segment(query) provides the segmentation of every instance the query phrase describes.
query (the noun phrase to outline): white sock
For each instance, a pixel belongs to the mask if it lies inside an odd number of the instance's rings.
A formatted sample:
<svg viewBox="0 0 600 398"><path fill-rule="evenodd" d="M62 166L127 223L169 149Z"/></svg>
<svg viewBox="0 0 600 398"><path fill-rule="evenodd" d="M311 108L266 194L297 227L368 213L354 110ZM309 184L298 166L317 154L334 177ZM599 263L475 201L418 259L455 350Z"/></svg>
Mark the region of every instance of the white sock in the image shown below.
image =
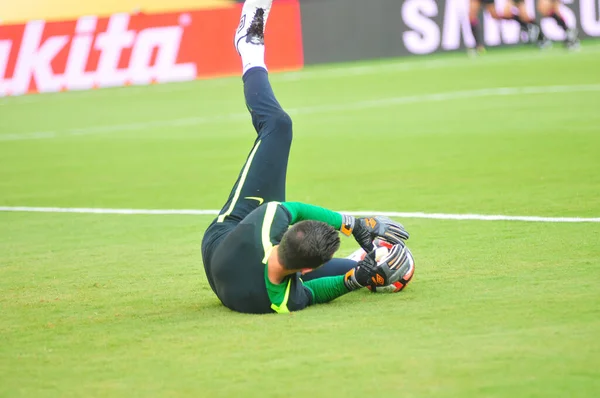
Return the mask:
<svg viewBox="0 0 600 398"><path fill-rule="evenodd" d="M238 47L241 57L243 69L243 74L251 68L256 67L261 67L267 69L265 62L265 46L247 43L243 40L239 43Z"/></svg>

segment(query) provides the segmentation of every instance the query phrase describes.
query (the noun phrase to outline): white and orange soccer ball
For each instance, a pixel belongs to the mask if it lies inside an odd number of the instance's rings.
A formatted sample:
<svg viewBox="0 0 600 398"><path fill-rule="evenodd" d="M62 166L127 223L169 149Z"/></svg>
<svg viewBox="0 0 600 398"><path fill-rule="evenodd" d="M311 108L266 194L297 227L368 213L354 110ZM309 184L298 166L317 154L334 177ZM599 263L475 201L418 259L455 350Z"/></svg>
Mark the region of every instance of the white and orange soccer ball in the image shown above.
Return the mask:
<svg viewBox="0 0 600 398"><path fill-rule="evenodd" d="M394 293L399 292L405 288L408 283L412 280L414 274L415 266L414 258L407 246L406 248L407 257L405 261L409 262L409 266L408 271L401 275L393 275L393 279L390 284L383 286L378 286L373 288L370 286L366 287L373 292L380 293ZM383 259L389 252L389 250L394 246L391 243L378 239L374 241L376 248L376 260L379 261ZM348 258L357 261L363 260L367 253L361 248L352 253Z"/></svg>

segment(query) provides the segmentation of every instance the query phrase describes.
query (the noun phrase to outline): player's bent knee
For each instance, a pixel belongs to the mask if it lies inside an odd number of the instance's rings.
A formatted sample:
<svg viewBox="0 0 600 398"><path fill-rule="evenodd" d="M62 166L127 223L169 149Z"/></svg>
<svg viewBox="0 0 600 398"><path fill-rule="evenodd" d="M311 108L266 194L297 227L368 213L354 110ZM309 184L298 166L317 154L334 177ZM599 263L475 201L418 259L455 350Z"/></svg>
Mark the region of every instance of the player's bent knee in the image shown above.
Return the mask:
<svg viewBox="0 0 600 398"><path fill-rule="evenodd" d="M281 111L277 113L274 117L274 121L279 129L287 129L291 130L292 128L292 120L288 113L284 112L286 111L281 110Z"/></svg>
<svg viewBox="0 0 600 398"><path fill-rule="evenodd" d="M282 111L278 112L271 117L269 122L274 133L275 133L281 138L287 138L291 143L292 135L292 119L285 111L281 110Z"/></svg>

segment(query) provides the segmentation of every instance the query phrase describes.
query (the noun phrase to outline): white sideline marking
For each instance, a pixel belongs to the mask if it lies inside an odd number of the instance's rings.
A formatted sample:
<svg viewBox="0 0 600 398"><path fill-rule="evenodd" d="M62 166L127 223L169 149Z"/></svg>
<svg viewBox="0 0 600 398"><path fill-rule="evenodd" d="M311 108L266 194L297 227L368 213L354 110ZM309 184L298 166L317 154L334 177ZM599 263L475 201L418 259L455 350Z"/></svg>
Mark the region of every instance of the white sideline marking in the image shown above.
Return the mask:
<svg viewBox="0 0 600 398"><path fill-rule="evenodd" d="M482 97L543 94L585 92L593 92L600 91L600 84L584 84L582 85L568 85L490 88L415 95L377 99L346 103L329 104L307 107L289 108L285 110L291 115L303 115L353 110L362 110L390 106L464 99L478 98ZM250 119L246 112L204 117L196 117L117 124L101 126L93 126L71 129L61 132L10 134L0 135L0 141L9 141L52 138L60 136L76 136L124 131L131 131L164 127L172 127L189 126L221 122L230 122Z"/></svg>
<svg viewBox="0 0 600 398"><path fill-rule="evenodd" d="M41 139L53 138L56 137L56 133L52 131L46 132L36 132L17 134L0 134L0 141L18 141L22 140Z"/></svg>
<svg viewBox="0 0 600 398"><path fill-rule="evenodd" d="M596 223L600 223L600 217L593 218L575 217L550 217L495 215L465 214L428 213L418 212L389 212L362 210L360 211L342 211L342 213L357 216L364 215L383 216L403 218L417 218L447 220L466 220L489 221L513 221L536 222L561 223L581 223L585 222ZM219 210L175 209L120 209L98 208L69 208L47 207L4 207L0 206L0 212L29 212L54 213L108 214L135 215L219 215Z"/></svg>

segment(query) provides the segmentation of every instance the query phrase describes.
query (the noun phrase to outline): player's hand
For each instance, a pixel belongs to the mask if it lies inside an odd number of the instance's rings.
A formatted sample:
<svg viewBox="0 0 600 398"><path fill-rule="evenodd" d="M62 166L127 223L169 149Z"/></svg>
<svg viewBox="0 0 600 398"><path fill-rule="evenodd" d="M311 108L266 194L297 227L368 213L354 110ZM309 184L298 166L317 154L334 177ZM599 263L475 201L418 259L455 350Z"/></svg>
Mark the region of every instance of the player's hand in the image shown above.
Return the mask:
<svg viewBox="0 0 600 398"><path fill-rule="evenodd" d="M402 224L396 222L387 217L377 216L379 217L370 217L354 219L354 217L344 215L343 218L342 232L348 235L351 233L362 248L368 253L374 249L373 240L378 237L393 244L397 244L409 239L409 234Z"/></svg>
<svg viewBox="0 0 600 398"><path fill-rule="evenodd" d="M395 244L383 258L380 258L376 265L375 271L375 275L372 276L368 283L374 292L376 287L386 286L394 282L398 281L400 277L404 276L408 271L410 267L410 262L407 260L408 256L406 247L403 241L399 243Z"/></svg>
<svg viewBox="0 0 600 398"><path fill-rule="evenodd" d="M344 281L345 285L350 291L359 289L368 285L371 277L376 275L376 271L377 263L375 259L376 251L374 250L365 256L363 260L359 261L355 267L347 272L344 277Z"/></svg>
<svg viewBox="0 0 600 398"><path fill-rule="evenodd" d="M376 262L376 250L371 251L365 258L357 263L356 267L346 273L344 280L346 287L350 290L355 290L368 285L373 287L380 286L386 286L392 282L392 278L404 264L407 258L406 247L402 241L392 247L386 256Z"/></svg>

